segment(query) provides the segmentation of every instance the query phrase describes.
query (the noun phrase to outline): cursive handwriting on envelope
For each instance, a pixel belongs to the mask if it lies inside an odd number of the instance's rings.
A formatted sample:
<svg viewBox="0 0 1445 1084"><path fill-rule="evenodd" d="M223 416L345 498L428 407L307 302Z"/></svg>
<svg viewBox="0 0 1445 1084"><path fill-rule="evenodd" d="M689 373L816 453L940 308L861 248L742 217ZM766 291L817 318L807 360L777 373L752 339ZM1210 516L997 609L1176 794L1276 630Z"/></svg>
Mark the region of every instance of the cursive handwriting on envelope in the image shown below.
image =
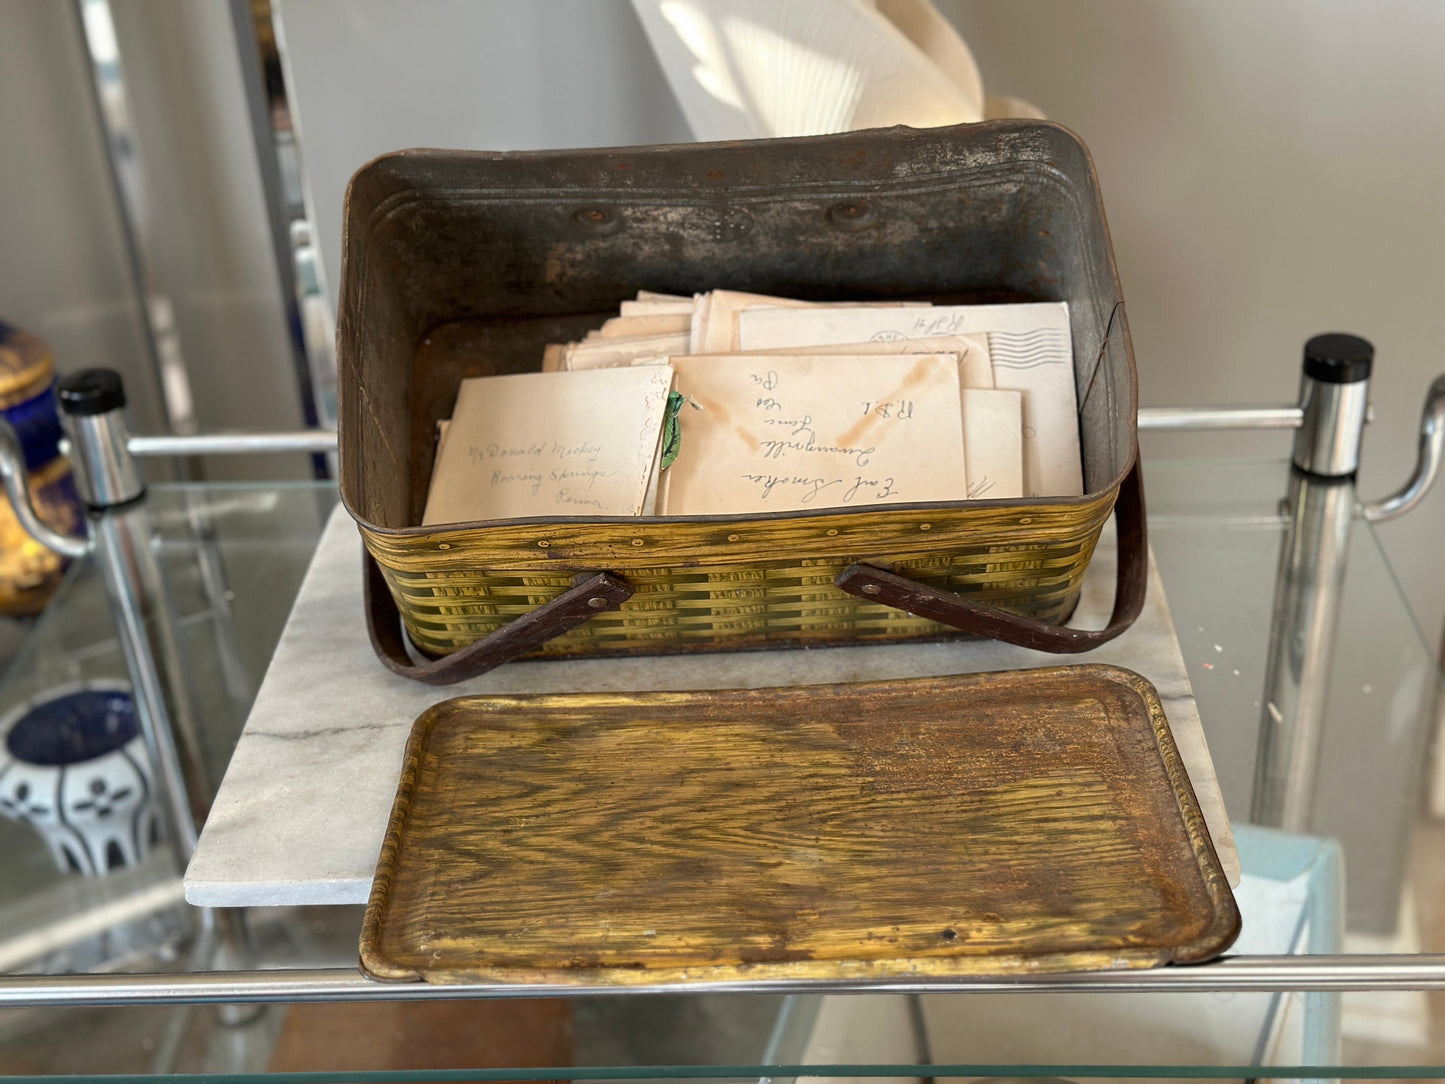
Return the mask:
<svg viewBox="0 0 1445 1084"><path fill-rule="evenodd" d="M885 503L964 499L966 486L956 354L935 355L676 357L677 391L688 399L680 414L681 440L678 458L664 475L659 510L666 515L719 514L870 506Z"/></svg>
<svg viewBox="0 0 1445 1084"><path fill-rule="evenodd" d="M874 306L837 307L812 310L762 309L741 312L738 317L740 347L746 351L765 351L779 348L985 334L988 342L995 387L1022 394L1024 496L1039 497L1080 495L1083 489L1076 389L1068 308L1064 302L997 305L941 306L926 309Z"/></svg>
<svg viewBox="0 0 1445 1084"><path fill-rule="evenodd" d="M521 517L570 515L609 516L641 514L657 451L673 370L666 365L564 373L519 374L463 380L455 410L439 452L423 521L423 525Z"/></svg>

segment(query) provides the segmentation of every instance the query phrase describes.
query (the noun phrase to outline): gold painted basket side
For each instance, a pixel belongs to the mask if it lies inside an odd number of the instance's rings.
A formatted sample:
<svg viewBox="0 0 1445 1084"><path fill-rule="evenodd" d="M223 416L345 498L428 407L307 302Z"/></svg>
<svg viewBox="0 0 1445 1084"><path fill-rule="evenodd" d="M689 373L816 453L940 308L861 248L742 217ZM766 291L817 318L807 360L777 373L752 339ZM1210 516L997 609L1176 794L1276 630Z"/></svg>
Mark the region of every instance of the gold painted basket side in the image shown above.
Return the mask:
<svg viewBox="0 0 1445 1084"><path fill-rule="evenodd" d="M534 521L415 533L380 533L361 528L365 544L375 557L414 644L429 654L444 655L466 646L563 593L581 572L607 571L622 576L636 592L628 602L545 644L537 656L628 654L848 642L875 642L960 635L948 626L842 592L832 581L854 561L873 561L917 580L1042 622L1059 623L1072 613L1090 557L1117 495L1112 488L1081 502L929 507L813 515L788 514L744 520Z"/></svg>

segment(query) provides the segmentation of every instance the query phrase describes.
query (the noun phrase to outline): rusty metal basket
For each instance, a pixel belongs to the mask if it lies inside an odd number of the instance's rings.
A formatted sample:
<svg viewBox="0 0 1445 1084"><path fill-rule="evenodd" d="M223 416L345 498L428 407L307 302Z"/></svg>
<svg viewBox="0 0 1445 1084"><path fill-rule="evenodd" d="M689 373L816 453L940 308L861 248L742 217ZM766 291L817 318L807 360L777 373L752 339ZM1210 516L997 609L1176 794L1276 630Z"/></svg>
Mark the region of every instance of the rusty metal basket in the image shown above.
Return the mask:
<svg viewBox="0 0 1445 1084"><path fill-rule="evenodd" d="M377 653L395 671L438 685L460 680L515 657L644 653L933 638L962 631L1053 651L1085 651L1126 629L1143 605L1146 563L1133 356L1097 182L1086 148L1071 132L1045 122L1003 121L928 130L896 129L758 142L508 154L414 150L385 155L359 170L348 189L338 336L341 493L367 547L368 616ZM683 294L723 287L817 300L925 299L944 304L1059 300L1069 302L1084 468L1085 496L895 505L863 512L850 509L681 518L562 517L421 527L438 419L449 417L461 378L538 368L544 343L579 338L641 289ZM1112 511L1118 511L1120 558L1114 615L1102 631L1064 629L1100 531Z"/></svg>

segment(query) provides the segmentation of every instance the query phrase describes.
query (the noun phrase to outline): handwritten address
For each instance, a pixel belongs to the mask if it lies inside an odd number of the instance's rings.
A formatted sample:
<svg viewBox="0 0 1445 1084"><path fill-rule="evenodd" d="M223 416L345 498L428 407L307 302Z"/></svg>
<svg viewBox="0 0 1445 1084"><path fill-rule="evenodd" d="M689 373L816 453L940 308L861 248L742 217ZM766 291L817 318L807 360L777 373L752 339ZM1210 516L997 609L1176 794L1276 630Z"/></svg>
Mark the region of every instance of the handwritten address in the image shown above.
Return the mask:
<svg viewBox="0 0 1445 1084"><path fill-rule="evenodd" d="M554 440L520 445L503 445L496 443L469 446L468 453L473 465L480 465L490 460L505 459L555 459L559 460L584 459L588 462L596 462L602 451L601 445L587 442L569 445Z"/></svg>
<svg viewBox="0 0 1445 1084"><path fill-rule="evenodd" d="M781 461L796 458L816 468L793 472L756 470L739 474L741 479L756 486L759 501L780 500L792 505L817 504L831 506L899 498L893 477L870 476L849 470L839 472L840 460L854 468L867 468L876 450L876 444L830 441L819 436L811 413L790 410L783 381L775 370L748 374L751 383L766 394L756 398L754 405L762 411L761 423L776 433L758 441L759 454L765 461ZM863 414L903 422L913 418L914 404L910 401L862 402Z"/></svg>
<svg viewBox="0 0 1445 1084"><path fill-rule="evenodd" d="M850 480L823 476L776 475L763 473L743 473L741 479L759 485L759 499L765 501L780 487L792 503L813 504L821 494L828 493L830 497L835 496L845 505L860 500L880 500L897 495L892 477L880 479L855 476Z"/></svg>
<svg viewBox="0 0 1445 1084"><path fill-rule="evenodd" d="M545 483L555 487L555 503L564 506L601 509L604 501L589 494L600 480L615 477L618 471L594 466L602 452L602 445L586 442L571 444L553 441L518 445L493 444L468 446L469 457L474 465L491 466L483 475L489 488L524 487L533 498L538 495Z"/></svg>

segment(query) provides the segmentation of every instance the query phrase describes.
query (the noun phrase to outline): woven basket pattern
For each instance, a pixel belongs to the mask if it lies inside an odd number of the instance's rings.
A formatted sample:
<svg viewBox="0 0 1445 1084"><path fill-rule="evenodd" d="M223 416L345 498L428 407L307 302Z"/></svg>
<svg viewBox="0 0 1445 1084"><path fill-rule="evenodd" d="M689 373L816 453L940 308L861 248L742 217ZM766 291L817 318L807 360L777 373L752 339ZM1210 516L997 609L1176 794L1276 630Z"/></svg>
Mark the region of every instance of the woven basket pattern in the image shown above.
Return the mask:
<svg viewBox="0 0 1445 1084"><path fill-rule="evenodd" d="M623 576L636 592L629 601L544 645L538 656L576 656L931 638L956 633L952 628L844 593L832 584L837 574L854 561L872 561L918 580L1045 622L1063 621L1074 607L1087 564L1116 495L1112 489L1079 501L1000 507L981 504L831 514L783 515L751 520L537 521L399 534L361 530L386 579L412 641L427 654L443 655L470 644L564 592L581 572L609 571Z"/></svg>

